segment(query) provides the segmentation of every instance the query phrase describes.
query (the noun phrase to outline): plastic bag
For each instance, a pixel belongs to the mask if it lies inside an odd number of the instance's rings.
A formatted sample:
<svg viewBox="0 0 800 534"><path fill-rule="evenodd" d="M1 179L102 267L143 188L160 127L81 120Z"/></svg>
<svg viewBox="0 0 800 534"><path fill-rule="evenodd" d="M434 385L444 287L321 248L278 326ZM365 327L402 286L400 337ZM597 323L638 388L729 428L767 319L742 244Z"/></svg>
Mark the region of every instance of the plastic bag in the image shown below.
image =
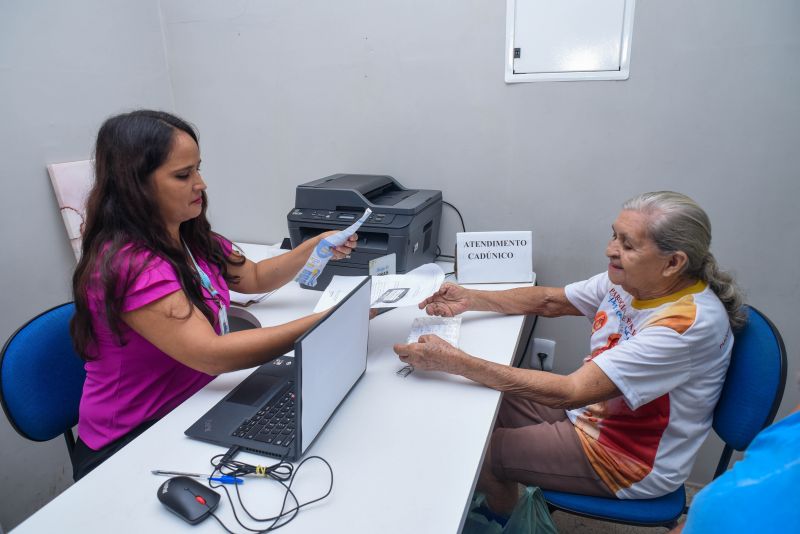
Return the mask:
<svg viewBox="0 0 800 534"><path fill-rule="evenodd" d="M508 521L505 526L501 526L498 522L488 519L482 514L476 510L485 504L485 496L481 493L476 493L473 497L462 534L557 534L557 530L550 515L541 490L537 487L527 487L524 494L517 503Z"/></svg>

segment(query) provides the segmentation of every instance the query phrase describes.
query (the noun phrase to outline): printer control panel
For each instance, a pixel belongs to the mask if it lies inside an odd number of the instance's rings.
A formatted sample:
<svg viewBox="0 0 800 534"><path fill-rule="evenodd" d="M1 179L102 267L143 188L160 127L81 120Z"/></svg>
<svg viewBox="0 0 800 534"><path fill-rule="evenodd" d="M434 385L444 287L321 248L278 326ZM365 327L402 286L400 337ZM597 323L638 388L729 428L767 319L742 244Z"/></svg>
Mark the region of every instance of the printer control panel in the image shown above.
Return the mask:
<svg viewBox="0 0 800 534"><path fill-rule="evenodd" d="M319 210L295 208L291 213L292 216L299 217L305 220L325 222L336 222L350 224L356 221L364 212ZM389 225L394 218L394 214L385 214L373 212L368 218L365 224L381 225Z"/></svg>

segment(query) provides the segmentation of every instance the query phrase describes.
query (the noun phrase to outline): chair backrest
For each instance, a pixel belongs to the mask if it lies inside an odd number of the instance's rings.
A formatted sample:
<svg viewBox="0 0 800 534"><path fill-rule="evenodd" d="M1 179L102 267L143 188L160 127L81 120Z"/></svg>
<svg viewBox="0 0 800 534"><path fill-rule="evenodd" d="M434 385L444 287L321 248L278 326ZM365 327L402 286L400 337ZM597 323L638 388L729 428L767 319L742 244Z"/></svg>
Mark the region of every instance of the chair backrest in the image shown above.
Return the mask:
<svg viewBox="0 0 800 534"><path fill-rule="evenodd" d="M30 320L12 335L5 344L0 355L0 402L11 425L21 436L34 441L46 441L64 434L71 452L71 428L78 422L78 409L85 377L84 363L74 351L69 330L69 322L74 314L74 304L70 302L51 309Z"/></svg>
<svg viewBox="0 0 800 534"><path fill-rule="evenodd" d="M723 454L714 477L718 476L727 469L733 450L743 451L759 432L773 421L781 401L785 385L787 361L785 347L781 336L774 324L762 313L753 307L747 306L749 320L744 328L734 333L734 342L731 359L722 392L714 413L713 428L726 444Z"/></svg>

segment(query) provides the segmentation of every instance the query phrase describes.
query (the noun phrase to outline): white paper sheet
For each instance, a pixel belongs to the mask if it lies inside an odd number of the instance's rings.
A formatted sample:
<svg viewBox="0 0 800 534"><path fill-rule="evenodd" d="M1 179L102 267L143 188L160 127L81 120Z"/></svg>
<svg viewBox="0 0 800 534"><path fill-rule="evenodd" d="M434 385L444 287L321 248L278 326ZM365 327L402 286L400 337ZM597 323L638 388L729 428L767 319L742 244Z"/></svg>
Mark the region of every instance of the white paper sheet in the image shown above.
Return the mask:
<svg viewBox="0 0 800 534"><path fill-rule="evenodd" d="M438 265L431 263L421 266L405 274L386 275L372 278L372 308L390 308L408 306L414 306L437 291L440 287L444 280L444 273Z"/></svg>
<svg viewBox="0 0 800 534"><path fill-rule="evenodd" d="M366 277L362 276L346 276L334 275L326 288L322 293L314 309L314 313L326 310L330 308L340 301Z"/></svg>
<svg viewBox="0 0 800 534"><path fill-rule="evenodd" d="M414 319L408 339L408 343L412 343L417 342L420 336L428 334L434 334L456 347L458 347L459 334L462 317L441 317L429 316L427 317L419 317Z"/></svg>
<svg viewBox="0 0 800 534"><path fill-rule="evenodd" d="M444 272L437 264L425 264L405 274L386 275L372 277L371 308L390 308L408 306L414 306L437 291L444 280ZM329 308L343 299L364 277L342 276L335 275L323 293L313 311L318 312Z"/></svg>

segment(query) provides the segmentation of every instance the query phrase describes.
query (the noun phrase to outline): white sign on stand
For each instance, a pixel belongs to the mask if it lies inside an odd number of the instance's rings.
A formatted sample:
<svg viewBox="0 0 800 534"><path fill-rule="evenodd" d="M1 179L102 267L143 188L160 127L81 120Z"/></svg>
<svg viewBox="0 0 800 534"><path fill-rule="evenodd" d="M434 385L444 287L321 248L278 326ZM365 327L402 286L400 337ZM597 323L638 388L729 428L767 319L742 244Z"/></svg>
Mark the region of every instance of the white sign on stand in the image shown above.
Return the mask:
<svg viewBox="0 0 800 534"><path fill-rule="evenodd" d="M532 231L499 231L497 232L479 232L457 233L456 272L459 283L478 283L529 282L533 281L532 256Z"/></svg>

